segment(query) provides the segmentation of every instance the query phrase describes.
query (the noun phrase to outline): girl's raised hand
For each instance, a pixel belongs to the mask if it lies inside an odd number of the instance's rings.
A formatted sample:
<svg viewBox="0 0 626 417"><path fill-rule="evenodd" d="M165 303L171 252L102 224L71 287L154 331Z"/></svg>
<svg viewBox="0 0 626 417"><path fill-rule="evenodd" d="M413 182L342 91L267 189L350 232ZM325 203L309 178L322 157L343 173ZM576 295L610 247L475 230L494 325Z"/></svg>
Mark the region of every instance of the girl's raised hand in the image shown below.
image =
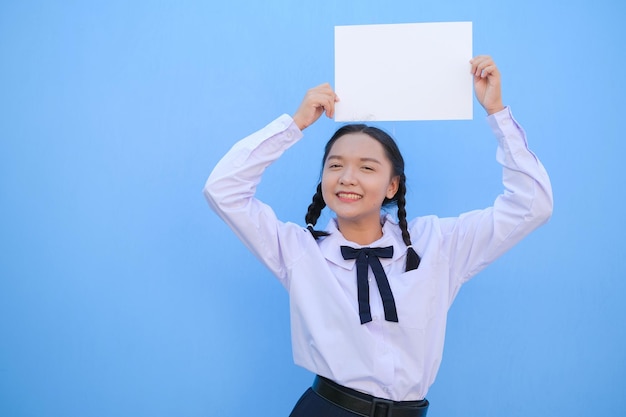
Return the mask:
<svg viewBox="0 0 626 417"><path fill-rule="evenodd" d="M329 84L326 83L308 90L300 106L292 118L297 125L302 131L319 119L323 113L326 113L327 117L331 118L334 116L335 104L339 99Z"/></svg>
<svg viewBox="0 0 626 417"><path fill-rule="evenodd" d="M496 113L504 108L502 101L501 86L501 80L500 73L492 58L486 55L479 55L470 60L471 68L471 72L474 77L474 87L476 98L486 111L490 114Z"/></svg>

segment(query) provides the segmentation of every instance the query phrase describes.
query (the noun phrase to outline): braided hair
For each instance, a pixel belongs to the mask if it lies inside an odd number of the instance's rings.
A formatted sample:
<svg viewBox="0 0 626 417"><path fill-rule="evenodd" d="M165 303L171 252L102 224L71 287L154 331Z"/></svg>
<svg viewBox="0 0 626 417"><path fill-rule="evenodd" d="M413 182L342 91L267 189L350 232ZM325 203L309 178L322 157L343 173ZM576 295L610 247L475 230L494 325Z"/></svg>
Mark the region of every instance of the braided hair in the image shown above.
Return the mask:
<svg viewBox="0 0 626 417"><path fill-rule="evenodd" d="M398 191L391 199L385 198L382 206L396 205L398 219L403 241L407 246L407 254L406 271L417 269L421 259L413 248L407 222L405 205L406 183L406 177L404 171L404 160L396 143L390 135L378 128L361 124L348 124L338 129L326 144L322 163L323 167L333 145L342 136L352 133L364 133L379 142L383 147L387 157L391 163L394 176L399 176L399 184ZM327 232L314 229L323 209L326 205L322 195L322 187L320 182L309 206L305 218L308 229L315 239L328 235Z"/></svg>

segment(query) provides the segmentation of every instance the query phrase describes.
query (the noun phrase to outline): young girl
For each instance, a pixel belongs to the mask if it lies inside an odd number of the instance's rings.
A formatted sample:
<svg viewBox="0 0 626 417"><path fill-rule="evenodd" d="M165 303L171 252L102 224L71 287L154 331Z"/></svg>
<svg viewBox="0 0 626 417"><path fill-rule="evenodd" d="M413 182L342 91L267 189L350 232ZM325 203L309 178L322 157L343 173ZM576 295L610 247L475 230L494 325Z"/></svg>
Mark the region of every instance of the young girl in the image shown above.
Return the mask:
<svg viewBox="0 0 626 417"><path fill-rule="evenodd" d="M292 412L291 417L425 416L428 406L425 396L437 373L442 355L447 312L461 285L547 220L552 212L551 186L545 170L537 158L527 147L525 133L502 103L499 71L490 56L478 56L470 61L476 97L489 115L487 119L498 141L497 160L503 167L504 193L497 197L492 207L462 214L457 218L420 217L406 222L404 161L393 139L379 129L362 125L348 125L339 129L326 145L321 180L306 216L306 227L279 221L270 207L255 199L254 194L265 168L302 137L302 131L324 114L332 118L337 97L328 83L309 90L294 116L283 115L265 127L234 145L213 170L203 190L209 204L253 252L277 277L289 293L294 362L317 375L311 388L306 391ZM336 215L324 230L315 230L315 223L325 205ZM381 213L382 205L397 204L397 219Z"/></svg>

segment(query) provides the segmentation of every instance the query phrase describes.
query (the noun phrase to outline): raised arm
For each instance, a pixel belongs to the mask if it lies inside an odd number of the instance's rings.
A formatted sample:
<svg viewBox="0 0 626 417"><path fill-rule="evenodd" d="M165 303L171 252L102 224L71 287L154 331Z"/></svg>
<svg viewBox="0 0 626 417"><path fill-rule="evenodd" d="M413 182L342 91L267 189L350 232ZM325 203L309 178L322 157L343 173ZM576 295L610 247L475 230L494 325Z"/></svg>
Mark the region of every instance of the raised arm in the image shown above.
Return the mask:
<svg viewBox="0 0 626 417"><path fill-rule="evenodd" d="M203 192L210 206L231 228L250 250L276 275L282 280L286 278L285 267L297 254L300 239L310 239L310 234L294 224L286 224L278 220L270 207L255 198L256 190L266 168L302 137L302 130L316 121L324 112L332 118L336 96L328 84L324 84L308 91L293 118L286 113L262 129L237 142L215 167L207 180Z"/></svg>
<svg viewBox="0 0 626 417"><path fill-rule="evenodd" d="M490 56L479 56L471 60L471 70L474 75L475 92L477 99L488 113L487 120L498 142L496 158L502 168L503 192L495 200L491 207L462 214L457 218L443 219L442 224L445 244L452 260L451 265L451 277L455 281L451 287L453 298L461 283L466 281L516 244L551 217L553 206L552 190L548 175L541 162L528 147L526 133L513 117L510 109L502 104L500 72Z"/></svg>

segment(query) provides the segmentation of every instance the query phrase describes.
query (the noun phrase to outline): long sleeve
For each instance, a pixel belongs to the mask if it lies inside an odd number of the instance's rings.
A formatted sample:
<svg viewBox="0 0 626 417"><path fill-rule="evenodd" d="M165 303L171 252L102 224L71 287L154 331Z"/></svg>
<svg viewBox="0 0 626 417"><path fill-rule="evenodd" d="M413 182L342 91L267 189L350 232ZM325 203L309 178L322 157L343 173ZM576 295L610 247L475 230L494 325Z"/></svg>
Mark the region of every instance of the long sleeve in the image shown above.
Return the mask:
<svg viewBox="0 0 626 417"><path fill-rule="evenodd" d="M442 219L442 228L444 239L448 244L446 250L451 258L451 278L456 281L452 286L454 296L459 286L513 246L551 217L553 206L553 199L550 181L547 173L540 161L528 148L525 132L514 119L509 107L487 118L498 142L496 159L502 166L504 191L496 199L492 207L465 213L454 219Z"/></svg>
<svg viewBox="0 0 626 417"><path fill-rule="evenodd" d="M288 115L283 115L265 127L235 144L227 154L219 161L206 182L203 192L210 206L231 228L251 251L281 280L286 279L286 265L297 256L298 243L290 239L304 239L306 235L302 228L292 224L286 224L278 221L272 209L254 197L257 187L266 168L302 137L302 133Z"/></svg>

